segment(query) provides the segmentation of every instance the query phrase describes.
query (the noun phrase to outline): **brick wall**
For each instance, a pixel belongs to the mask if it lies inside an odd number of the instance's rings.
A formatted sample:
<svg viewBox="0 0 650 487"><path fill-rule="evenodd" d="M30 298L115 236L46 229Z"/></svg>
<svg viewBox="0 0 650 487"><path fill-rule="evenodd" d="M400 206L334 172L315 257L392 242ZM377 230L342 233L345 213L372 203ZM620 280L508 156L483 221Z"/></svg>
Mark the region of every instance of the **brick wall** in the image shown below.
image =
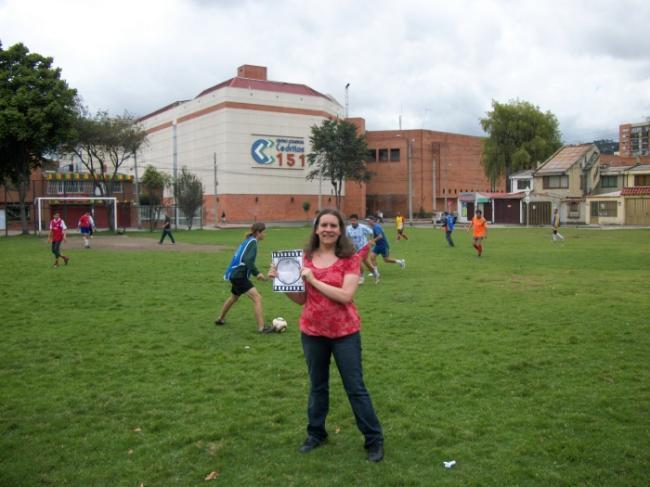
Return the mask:
<svg viewBox="0 0 650 487"><path fill-rule="evenodd" d="M218 196L218 203L214 195L204 196L204 225L215 225L215 204L219 206L217 208L218 218L225 211L227 223L246 223L258 221L271 222L284 221L293 222L309 221L314 218L318 210L318 195L270 195L229 194ZM355 183L347 182L347 187L352 196L343 197L342 206L344 214L355 213L364 214L365 196L364 188ZM322 208L335 208L337 203L334 195L322 195ZM303 208L303 202L310 202L310 208L307 213ZM351 185L358 189L350 189Z"/></svg>
<svg viewBox="0 0 650 487"><path fill-rule="evenodd" d="M490 185L481 165L482 141L480 137L423 130L407 130L403 131L366 131L369 149L388 149L388 162L372 162L368 164L368 169L376 174L367 185L366 191L369 212L383 211L385 216L393 216L398 211L408 215L408 141L411 141L412 193L412 207L414 214L421 209L427 212L442 211L446 206L455 210L459 193L467 191L491 191ZM399 161L390 161L390 149L399 149ZM496 191L505 191L505 181L497 186ZM436 197L435 206L433 200L433 188L435 184Z"/></svg>

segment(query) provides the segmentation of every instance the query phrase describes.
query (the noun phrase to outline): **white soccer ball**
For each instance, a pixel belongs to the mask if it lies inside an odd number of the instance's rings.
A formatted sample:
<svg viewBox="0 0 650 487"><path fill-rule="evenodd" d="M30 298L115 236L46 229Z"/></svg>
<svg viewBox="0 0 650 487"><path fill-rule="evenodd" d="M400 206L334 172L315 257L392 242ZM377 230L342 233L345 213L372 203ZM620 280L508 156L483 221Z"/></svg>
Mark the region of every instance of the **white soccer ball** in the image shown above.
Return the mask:
<svg viewBox="0 0 650 487"><path fill-rule="evenodd" d="M278 318L273 319L272 323L274 331L280 333L285 332L287 328L287 322L284 318L280 317L276 317Z"/></svg>

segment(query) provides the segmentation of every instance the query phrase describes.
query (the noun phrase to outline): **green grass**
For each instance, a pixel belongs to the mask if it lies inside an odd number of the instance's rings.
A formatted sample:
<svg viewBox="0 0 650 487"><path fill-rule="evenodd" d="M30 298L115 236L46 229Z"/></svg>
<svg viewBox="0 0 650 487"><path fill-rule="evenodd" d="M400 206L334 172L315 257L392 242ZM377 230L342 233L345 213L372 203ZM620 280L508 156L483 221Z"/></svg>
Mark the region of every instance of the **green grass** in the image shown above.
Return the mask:
<svg viewBox="0 0 650 487"><path fill-rule="evenodd" d="M80 238L72 237L66 247L72 264L55 270L44 238L24 237L0 238L0 315L0 485L86 485L135 486L201 485L212 470L220 473L215 485L646 485L650 474L650 309L647 280L650 274L650 230L564 229L565 242L552 244L549 229L491 229L483 259L476 258L467 233L455 231L456 249L447 248L440 230L409 229L410 240L397 242L390 227L391 253L407 259L407 269L381 264L382 282L361 285L355 300L362 316L365 378L386 435L386 461L370 465L335 367L331 379L330 443L306 456L296 452L304 437L308 383L297 327L300 308L260 282L267 317L284 316L290 323L288 333L258 336L249 302L236 303L224 328L211 324L230 289L221 276L232 253L82 250ZM307 228L271 229L260 247L258 264L265 269L272 249L299 248L307 238ZM242 239L243 230L176 232L177 241L234 246ZM442 460L457 460L455 468L444 470Z"/></svg>

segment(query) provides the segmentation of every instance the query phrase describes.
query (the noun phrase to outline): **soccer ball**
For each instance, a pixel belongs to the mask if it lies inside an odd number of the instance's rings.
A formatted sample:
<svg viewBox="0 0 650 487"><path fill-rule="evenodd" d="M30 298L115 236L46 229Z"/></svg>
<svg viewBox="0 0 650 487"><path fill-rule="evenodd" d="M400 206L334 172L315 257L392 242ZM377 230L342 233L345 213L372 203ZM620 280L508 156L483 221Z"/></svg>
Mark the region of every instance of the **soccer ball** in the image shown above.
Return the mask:
<svg viewBox="0 0 650 487"><path fill-rule="evenodd" d="M287 327L287 322L284 318L280 317L273 319L272 324L275 332L281 333L286 331Z"/></svg>

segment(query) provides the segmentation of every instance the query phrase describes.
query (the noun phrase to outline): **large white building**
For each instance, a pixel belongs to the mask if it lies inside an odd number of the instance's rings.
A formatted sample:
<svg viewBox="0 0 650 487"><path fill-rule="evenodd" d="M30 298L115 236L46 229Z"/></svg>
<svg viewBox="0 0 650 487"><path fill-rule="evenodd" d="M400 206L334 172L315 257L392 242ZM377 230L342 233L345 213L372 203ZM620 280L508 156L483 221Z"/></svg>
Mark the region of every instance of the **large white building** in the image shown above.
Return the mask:
<svg viewBox="0 0 650 487"><path fill-rule="evenodd" d="M267 67L244 65L238 68L237 76L205 90L193 99L173 103L139 119L148 134L148 142L137 156L140 169L149 164L172 174L184 167L201 178L204 189L204 223L213 225L224 212L229 222L244 221L303 220L312 217L321 200L322 207L333 206L330 181L307 181L306 176L310 170L306 157L310 151L309 140L312 126L321 124L323 120L344 117L344 108L332 97L321 93L305 85L267 80ZM348 185L348 201L345 210L363 212L364 196L355 185ZM309 213L304 210L305 202L309 202Z"/></svg>

